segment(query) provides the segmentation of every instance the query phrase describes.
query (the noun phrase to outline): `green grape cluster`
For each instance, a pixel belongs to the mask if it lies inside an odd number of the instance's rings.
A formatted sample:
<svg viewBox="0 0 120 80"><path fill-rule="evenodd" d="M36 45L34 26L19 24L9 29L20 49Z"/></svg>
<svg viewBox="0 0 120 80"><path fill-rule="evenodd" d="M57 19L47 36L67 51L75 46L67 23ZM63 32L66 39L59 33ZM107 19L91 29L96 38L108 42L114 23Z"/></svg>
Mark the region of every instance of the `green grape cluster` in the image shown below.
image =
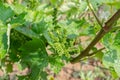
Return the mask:
<svg viewBox="0 0 120 80"><path fill-rule="evenodd" d="M66 45L65 47L66 41L67 38L65 37L66 35L65 33L64 36L62 32L60 28L59 30L57 30L53 32L49 32L49 34L52 40L52 44L51 45L55 52L56 53L60 56L62 56L64 54L68 54L66 50L65 52L66 48Z"/></svg>
<svg viewBox="0 0 120 80"><path fill-rule="evenodd" d="M75 42L75 38L73 39L69 39L68 36L69 35L66 28L64 28L58 25L59 21L57 19L57 12L58 12L57 8L54 8L53 15L52 14L53 18L53 23L52 23L54 27L53 30L49 31L49 35L52 41L52 43L50 45L54 52L53 53L57 54L59 56L63 57L63 56L67 58L68 60L71 56L71 53L76 53L80 52L80 49L76 48L74 44Z"/></svg>
<svg viewBox="0 0 120 80"><path fill-rule="evenodd" d="M73 38L75 39L69 39L68 37L67 30L63 28L59 28L54 31L50 31L49 34L49 35L52 40L52 44L50 44L53 49L54 49L54 53L55 53L60 56L62 56L60 57L64 56L69 59L71 56L72 55L75 53L79 53L80 51L80 47L78 47L82 45L78 45L76 48L75 44L75 40L77 39Z"/></svg>

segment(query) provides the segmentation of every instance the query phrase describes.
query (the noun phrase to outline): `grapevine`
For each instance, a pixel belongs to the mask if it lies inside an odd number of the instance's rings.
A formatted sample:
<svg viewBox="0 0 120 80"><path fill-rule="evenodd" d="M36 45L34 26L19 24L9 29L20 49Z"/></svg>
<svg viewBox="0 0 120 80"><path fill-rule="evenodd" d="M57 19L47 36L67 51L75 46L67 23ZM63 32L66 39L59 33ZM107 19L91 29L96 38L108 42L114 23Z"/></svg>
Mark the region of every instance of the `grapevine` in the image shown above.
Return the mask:
<svg viewBox="0 0 120 80"><path fill-rule="evenodd" d="M21 75L16 73L15 77L21 80L48 80L49 75L46 70L49 69L56 74L60 73L59 72L65 64L70 63L74 64L79 62L86 61L86 59L93 58L100 60L103 64L106 69L110 70L111 74L116 73L112 76L118 76L115 78L120 78L120 64L118 64L120 60L120 40L119 42L120 36L120 9L120 1L116 0L88 0L51 0L47 1L41 0L10 0L4 1L6 0L1 0L0 5L0 61L0 70L5 74L0 79L3 80L11 78L9 74L13 72L13 64L18 64L21 71L28 67L28 73L25 75ZM84 42L81 37L88 37L88 39ZM97 43L102 44L102 48L98 48ZM53 77L49 80L54 79Z"/></svg>

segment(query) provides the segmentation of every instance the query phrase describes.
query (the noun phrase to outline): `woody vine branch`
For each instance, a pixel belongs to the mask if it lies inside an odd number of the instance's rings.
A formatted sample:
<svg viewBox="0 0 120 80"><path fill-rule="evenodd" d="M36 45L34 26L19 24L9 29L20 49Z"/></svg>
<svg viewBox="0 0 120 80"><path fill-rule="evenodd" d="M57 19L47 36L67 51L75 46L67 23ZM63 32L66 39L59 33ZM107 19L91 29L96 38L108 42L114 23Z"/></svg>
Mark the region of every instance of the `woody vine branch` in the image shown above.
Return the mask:
<svg viewBox="0 0 120 80"><path fill-rule="evenodd" d="M90 55L89 53L90 51L101 38L103 38L103 36L109 32L112 28L113 24L120 18L120 9L118 10L117 11L105 24L104 22L104 25L95 37L87 47L87 48L82 51L79 55L71 60L71 63L75 63L80 61L81 59Z"/></svg>

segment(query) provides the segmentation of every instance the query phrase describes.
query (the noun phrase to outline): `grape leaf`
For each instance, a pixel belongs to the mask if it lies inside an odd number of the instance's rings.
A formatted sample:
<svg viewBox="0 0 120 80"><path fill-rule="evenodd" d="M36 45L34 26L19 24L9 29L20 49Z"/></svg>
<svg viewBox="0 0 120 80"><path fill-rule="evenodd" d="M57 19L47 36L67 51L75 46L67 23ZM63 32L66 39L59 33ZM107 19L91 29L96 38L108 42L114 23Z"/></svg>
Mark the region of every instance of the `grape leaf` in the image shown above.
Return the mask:
<svg viewBox="0 0 120 80"><path fill-rule="evenodd" d="M58 73L64 65L63 60L62 62L61 57L52 55L49 57L49 62L52 70L56 73Z"/></svg>
<svg viewBox="0 0 120 80"><path fill-rule="evenodd" d="M42 70L44 69L39 66L38 67L36 63L36 65L32 65L31 70L31 74L28 76L30 76L29 79L32 80L47 80L47 73L43 71Z"/></svg>
<svg viewBox="0 0 120 80"><path fill-rule="evenodd" d="M7 27L1 23L0 24L0 59L3 59L4 58L6 53L7 53L7 36L6 31L7 33Z"/></svg>
<svg viewBox="0 0 120 80"><path fill-rule="evenodd" d="M117 54L116 50L112 50L108 51L108 53L104 54L103 61L103 63L106 63L104 65L108 66L108 65L112 67L114 64L114 62L117 58Z"/></svg>
<svg viewBox="0 0 120 80"><path fill-rule="evenodd" d="M26 26L22 26L18 27L14 28L14 29L23 34L29 37L30 38L39 38L39 35L32 31L28 25L28 27Z"/></svg>
<svg viewBox="0 0 120 80"><path fill-rule="evenodd" d="M108 5L113 6L117 9L120 9L120 1L112 1L114 2L109 2L107 3Z"/></svg>
<svg viewBox="0 0 120 80"><path fill-rule="evenodd" d="M10 6L11 8L16 14L20 14L25 12L26 11L26 7L20 4L15 3L14 6L12 3Z"/></svg>
<svg viewBox="0 0 120 80"><path fill-rule="evenodd" d="M41 34L45 32L46 31L48 26L46 22L43 20L42 19L39 23L33 24L32 29L31 27L32 31L33 31L37 34Z"/></svg>
<svg viewBox="0 0 120 80"><path fill-rule="evenodd" d="M43 73L42 72L44 68L48 65L48 55L46 51L44 42L42 40L34 38L33 40L27 42L27 43L20 47L20 50L23 52L20 54L22 61L22 62L27 63L29 63L31 67L30 66L31 69L30 80L34 80L32 79L37 80L41 77L42 78L43 78L42 75ZM41 79L39 80L43 80L45 79Z"/></svg>
<svg viewBox="0 0 120 80"><path fill-rule="evenodd" d="M114 45L116 45L116 46L120 45L120 32L117 32L114 40Z"/></svg>
<svg viewBox="0 0 120 80"><path fill-rule="evenodd" d="M32 40L27 42L27 43L20 47L20 49L22 52L20 55L23 60L23 61L28 62L33 62L33 64L35 63L39 63L37 64L42 66L40 67L45 66L46 66L48 61L47 57L48 59L48 55L46 51L44 42L42 40L38 39L34 39ZM44 61L44 66L43 64Z"/></svg>
<svg viewBox="0 0 120 80"><path fill-rule="evenodd" d="M103 57L103 61L102 59L104 66L105 64L105 67L109 68L113 67L118 76L120 76L119 74L120 70L119 68L120 66L119 61L120 61L119 57L120 58L119 52L120 52L119 48L120 48L119 46L112 45L114 46L110 46L109 49L108 53L104 54Z"/></svg>
<svg viewBox="0 0 120 80"><path fill-rule="evenodd" d="M14 14L13 10L9 7L5 7L4 4L0 3L0 20L4 22L5 22L10 18L14 16Z"/></svg>
<svg viewBox="0 0 120 80"><path fill-rule="evenodd" d="M18 15L17 16L17 17L13 18L15 19L12 19L10 23L13 24L20 24L21 25L25 23L25 19L24 18L26 14L27 13L22 13Z"/></svg>

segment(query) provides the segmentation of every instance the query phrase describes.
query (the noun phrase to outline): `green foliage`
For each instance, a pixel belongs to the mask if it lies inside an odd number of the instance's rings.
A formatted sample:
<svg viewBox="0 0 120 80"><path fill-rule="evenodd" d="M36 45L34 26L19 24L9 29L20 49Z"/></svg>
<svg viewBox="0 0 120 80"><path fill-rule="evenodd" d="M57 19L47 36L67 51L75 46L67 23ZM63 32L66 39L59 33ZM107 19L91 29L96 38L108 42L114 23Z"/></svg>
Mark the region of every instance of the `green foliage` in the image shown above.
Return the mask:
<svg viewBox="0 0 120 80"><path fill-rule="evenodd" d="M0 15L0 20L4 22L5 23L8 21L6 20L10 21L8 19L14 16L14 13L10 7L5 7L5 5L1 3L0 4L0 12L1 10Z"/></svg>
<svg viewBox="0 0 120 80"><path fill-rule="evenodd" d="M120 56L119 51L120 51L119 48L120 48L119 41L118 41L120 38L119 34L120 36L119 32L120 31L116 32L116 34L114 33L110 33L106 35L103 39L103 41L105 45L108 49L107 53L105 54L104 54L103 58L103 62L105 66L111 68L112 67L118 74L116 75L120 76L119 73L120 70L119 69L120 66L119 61Z"/></svg>
<svg viewBox="0 0 120 80"><path fill-rule="evenodd" d="M21 67L22 71L25 67L28 67L30 71L31 72L24 76L18 75L17 76L19 80L47 80L47 74L45 70L49 67L52 70L56 73L58 73L64 65L66 63L70 62L71 58L79 54L86 46L87 42L88 44L92 38L96 36L96 33L100 30L100 26L97 23L87 6L88 6L85 0L66 0L68 1L60 0L52 0L48 1L40 0L24 0L21 4L16 0L13 4L9 4L4 2L0 2L0 64L1 62L0 67L5 67L6 78L8 74L8 73L13 71L12 70L12 63L18 63ZM111 74L112 72L114 78L120 77L120 68L119 70L120 64L120 53L119 55L120 49L120 33L118 29L114 32L110 31L107 35L105 35L101 42L103 43L106 49L102 52L98 52L97 57L102 60L105 67L110 68ZM95 13L99 13L100 9L101 6L106 5L108 8L109 6L108 11L113 13L118 9L120 8L119 4L119 0L118 2L113 0L90 0L91 5L92 5L95 12ZM88 36L91 38L84 44L78 39L82 36ZM108 16L107 19L111 16L104 14L101 13L102 16ZM119 21L113 26L119 26ZM93 51L97 51L96 47ZM97 14L98 18L101 15ZM102 9L103 13L106 11ZM5 63L10 63L6 65L5 64Z"/></svg>
<svg viewBox="0 0 120 80"><path fill-rule="evenodd" d="M3 59L4 58L7 51L7 36L6 31L7 33L7 27L6 26L2 24L2 21L0 24L0 33L1 31L0 38L0 59Z"/></svg>
<svg viewBox="0 0 120 80"><path fill-rule="evenodd" d="M109 5L116 7L118 9L120 9L120 1L111 1L113 2L108 2L108 6Z"/></svg>

